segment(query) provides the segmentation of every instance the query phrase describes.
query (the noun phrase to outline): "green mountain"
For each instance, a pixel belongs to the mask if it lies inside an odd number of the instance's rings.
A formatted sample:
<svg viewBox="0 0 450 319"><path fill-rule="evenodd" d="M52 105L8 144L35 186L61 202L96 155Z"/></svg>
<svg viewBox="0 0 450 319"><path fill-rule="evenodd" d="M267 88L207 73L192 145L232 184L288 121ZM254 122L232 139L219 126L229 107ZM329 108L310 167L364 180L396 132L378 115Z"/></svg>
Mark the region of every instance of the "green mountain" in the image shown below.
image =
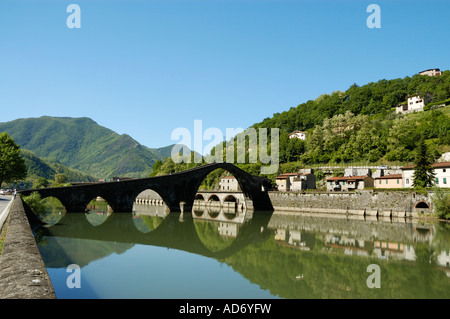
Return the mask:
<svg viewBox="0 0 450 319"><path fill-rule="evenodd" d="M101 126L89 118L50 117L45 116L38 118L30 118L20 119L0 124L0 132L6 131L22 149L29 150L42 158L47 158L49 162L60 164L98 178L109 178L114 176L145 177L151 173L153 164L158 160L164 160L167 149L163 148L156 150L143 146L126 134L120 135L109 129Z"/></svg>
<svg viewBox="0 0 450 319"><path fill-rule="evenodd" d="M40 177L42 177L48 180L55 180L55 175L60 174L64 174L67 178L67 182L85 182L96 181L97 179L92 176L86 174L71 168L67 167L60 163L56 162L48 162L48 160L43 159L39 157L31 151L25 149L21 149L21 154L25 161L25 164L27 168L27 180L35 180Z"/></svg>

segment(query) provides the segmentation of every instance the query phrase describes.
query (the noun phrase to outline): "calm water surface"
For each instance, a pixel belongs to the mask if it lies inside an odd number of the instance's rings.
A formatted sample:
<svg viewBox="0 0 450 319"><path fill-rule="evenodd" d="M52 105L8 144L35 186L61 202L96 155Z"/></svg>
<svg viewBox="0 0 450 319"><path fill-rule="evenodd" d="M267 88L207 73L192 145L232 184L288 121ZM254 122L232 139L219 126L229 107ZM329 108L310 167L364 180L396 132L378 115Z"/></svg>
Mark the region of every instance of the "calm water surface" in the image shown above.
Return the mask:
<svg viewBox="0 0 450 319"><path fill-rule="evenodd" d="M50 224L35 231L36 239L58 298L189 298L230 299L253 298L257 299L284 298L290 299L325 298L450 298L450 228L448 224L425 224L409 220L371 219L318 215L263 212L247 213L226 213L222 211L195 210L192 214L168 213L164 206L136 205L133 213L110 213L104 208L97 208L88 213L60 214L57 209L45 219ZM68 288L67 281L72 272L66 270L71 263L80 266L81 288ZM367 282L373 271L368 272L369 265L379 265L379 288L369 288ZM375 282L372 276L369 281Z"/></svg>

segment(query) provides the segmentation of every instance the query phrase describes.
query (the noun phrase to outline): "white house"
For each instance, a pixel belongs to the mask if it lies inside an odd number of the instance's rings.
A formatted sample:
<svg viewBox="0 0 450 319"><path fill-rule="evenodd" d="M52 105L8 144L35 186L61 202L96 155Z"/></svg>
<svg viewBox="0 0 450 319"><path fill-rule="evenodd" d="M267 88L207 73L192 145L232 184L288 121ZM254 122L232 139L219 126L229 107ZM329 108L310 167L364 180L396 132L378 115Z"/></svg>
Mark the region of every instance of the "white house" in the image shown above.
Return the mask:
<svg viewBox="0 0 450 319"><path fill-rule="evenodd" d="M438 76L442 75L442 73L439 68L434 68L436 69L430 69L419 72L419 75Z"/></svg>
<svg viewBox="0 0 450 319"><path fill-rule="evenodd" d="M223 191L241 191L240 186L237 180L234 176L226 176L222 178L221 179L220 186L220 190Z"/></svg>
<svg viewBox="0 0 450 319"><path fill-rule="evenodd" d="M450 162L443 162L441 163L435 163L431 165L435 174L435 185L439 187L448 188L450 187ZM402 169L403 187L406 188L413 188L414 171L415 165L407 166L400 168Z"/></svg>
<svg viewBox="0 0 450 319"><path fill-rule="evenodd" d="M423 111L424 106L429 103L431 102L432 98L431 94L427 93L423 96L419 94L412 95L407 97L407 103L399 104L396 108L396 112L397 114L402 113L404 114L414 112L414 111L418 112Z"/></svg>
<svg viewBox="0 0 450 319"><path fill-rule="evenodd" d="M289 134L289 139L296 138L303 140L307 140L306 139L307 132L297 130Z"/></svg>

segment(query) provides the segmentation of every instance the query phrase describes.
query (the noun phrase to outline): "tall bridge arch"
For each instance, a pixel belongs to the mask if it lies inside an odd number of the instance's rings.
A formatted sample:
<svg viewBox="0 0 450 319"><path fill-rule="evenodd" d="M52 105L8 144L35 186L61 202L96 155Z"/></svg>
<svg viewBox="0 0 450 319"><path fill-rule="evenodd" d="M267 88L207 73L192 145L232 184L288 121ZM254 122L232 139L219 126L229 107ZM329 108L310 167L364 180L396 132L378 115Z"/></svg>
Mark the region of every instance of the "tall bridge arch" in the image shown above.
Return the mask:
<svg viewBox="0 0 450 319"><path fill-rule="evenodd" d="M131 212L136 198L144 190L151 189L158 193L171 212L189 211L193 208L194 199L201 184L208 174L219 168L227 170L237 179L242 191L247 198L253 201L253 207L255 211L274 210L267 192L272 189L270 181L264 177L254 176L229 163L213 163L204 165L188 170L167 175L139 179L135 179L116 182L106 182L55 188L34 189L19 191L23 195L29 195L33 192L38 192L43 199L52 196L60 200L68 212L83 212L90 200L99 196L106 200L114 212Z"/></svg>

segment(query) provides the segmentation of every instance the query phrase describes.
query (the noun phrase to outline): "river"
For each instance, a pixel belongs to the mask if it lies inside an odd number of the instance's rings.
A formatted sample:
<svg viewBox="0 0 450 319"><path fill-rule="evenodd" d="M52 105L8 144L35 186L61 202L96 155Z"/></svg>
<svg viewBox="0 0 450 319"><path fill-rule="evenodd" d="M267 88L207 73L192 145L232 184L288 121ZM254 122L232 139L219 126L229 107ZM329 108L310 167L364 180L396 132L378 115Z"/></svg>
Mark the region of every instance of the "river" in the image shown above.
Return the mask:
<svg viewBox="0 0 450 319"><path fill-rule="evenodd" d="M450 298L450 225L445 223L420 223L416 220L404 219L397 220L329 215L274 212L234 212L195 210L191 214L169 213L165 206L136 204L132 213L113 213L104 207L94 207L90 212L66 214L56 208L46 218L48 225L36 230L36 240L58 298L67 299L151 298L156 299L202 298L211 299L267 299L390 298L414 299L419 298Z"/></svg>

